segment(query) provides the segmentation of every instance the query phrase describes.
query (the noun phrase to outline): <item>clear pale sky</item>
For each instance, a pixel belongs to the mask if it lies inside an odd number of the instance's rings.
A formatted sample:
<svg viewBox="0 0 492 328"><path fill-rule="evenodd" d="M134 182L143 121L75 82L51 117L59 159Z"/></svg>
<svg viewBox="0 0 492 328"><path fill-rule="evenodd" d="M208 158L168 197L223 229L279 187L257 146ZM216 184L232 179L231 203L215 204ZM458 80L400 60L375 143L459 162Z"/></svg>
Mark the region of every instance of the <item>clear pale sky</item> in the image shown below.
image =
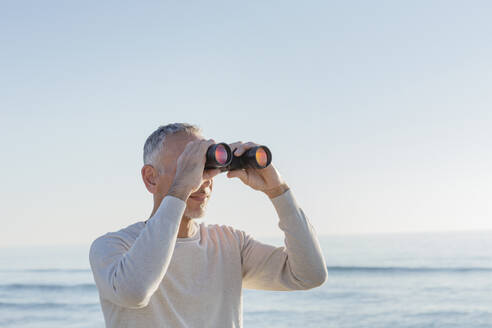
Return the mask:
<svg viewBox="0 0 492 328"><path fill-rule="evenodd" d="M285 1L211 2L145 1L2 1L0 5L0 37L1 219L0 246L44 244L89 244L95 237L148 218L153 207L152 195L145 189L140 173L144 141L160 125L175 122L190 122L201 126L205 136L222 142L253 141L271 147L274 162L319 235L365 233L492 229L491 197L492 193L492 5L487 1ZM222 175L215 178L214 187L205 222L231 225L257 236L282 236L275 210L266 196Z"/></svg>

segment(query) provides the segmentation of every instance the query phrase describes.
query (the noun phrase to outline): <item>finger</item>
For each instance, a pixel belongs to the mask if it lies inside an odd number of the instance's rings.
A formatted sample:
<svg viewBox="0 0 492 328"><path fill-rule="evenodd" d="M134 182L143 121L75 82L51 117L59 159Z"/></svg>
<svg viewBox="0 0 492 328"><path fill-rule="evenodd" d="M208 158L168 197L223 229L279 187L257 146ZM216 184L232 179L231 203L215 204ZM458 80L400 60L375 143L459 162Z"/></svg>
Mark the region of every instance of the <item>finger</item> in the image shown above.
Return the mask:
<svg viewBox="0 0 492 328"><path fill-rule="evenodd" d="M239 142L236 142L229 144L228 145L234 154L234 152L242 143L243 145L243 142L241 141L237 141Z"/></svg>
<svg viewBox="0 0 492 328"><path fill-rule="evenodd" d="M203 177L203 179L210 179L221 173L221 170L219 169L206 169L208 170L204 170Z"/></svg>
<svg viewBox="0 0 492 328"><path fill-rule="evenodd" d="M194 140L187 143L185 147L185 150L187 150L190 152L194 153L202 147L205 142L207 142L208 141L204 139L200 139L198 140Z"/></svg>
<svg viewBox="0 0 492 328"><path fill-rule="evenodd" d="M240 156L246 151L249 149L259 145L253 142L246 142L248 143L240 144L238 148L234 153L235 156Z"/></svg>
<svg viewBox="0 0 492 328"><path fill-rule="evenodd" d="M198 147L203 151L201 152L206 152L206 151L211 145L215 144L215 141L212 139L206 140L204 139L198 142Z"/></svg>
<svg viewBox="0 0 492 328"><path fill-rule="evenodd" d="M183 151L183 152L188 151L194 147L195 147L196 143L196 141L189 141L185 146L184 150Z"/></svg>
<svg viewBox="0 0 492 328"><path fill-rule="evenodd" d="M242 144L244 143L241 141L237 141L239 142L233 142L235 143L228 144L231 148L236 147L236 148Z"/></svg>

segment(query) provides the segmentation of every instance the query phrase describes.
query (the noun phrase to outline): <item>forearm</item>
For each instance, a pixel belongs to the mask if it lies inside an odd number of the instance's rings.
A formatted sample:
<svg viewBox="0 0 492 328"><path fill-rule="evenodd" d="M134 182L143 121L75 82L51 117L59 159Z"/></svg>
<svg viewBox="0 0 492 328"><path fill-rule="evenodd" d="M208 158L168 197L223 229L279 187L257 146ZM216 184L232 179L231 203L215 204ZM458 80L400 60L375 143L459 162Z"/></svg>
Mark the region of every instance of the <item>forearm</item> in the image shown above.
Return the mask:
<svg viewBox="0 0 492 328"><path fill-rule="evenodd" d="M172 197L164 197L158 209L148 221L133 244L128 251L123 252L115 246L103 244L109 249L99 251L102 258L106 253L108 258L96 259L94 266L99 284L102 288L107 298L123 306L139 308L146 305L152 295L156 291L168 268L174 249L181 219L186 205L179 199ZM114 257L110 255L119 251Z"/></svg>
<svg viewBox="0 0 492 328"><path fill-rule="evenodd" d="M271 199L279 217L279 228L284 232L285 238L285 244L287 255L287 260L294 276L308 287L314 287L323 283L327 277L327 272L326 263L314 228L309 221L304 212L297 203L290 189L278 196Z"/></svg>

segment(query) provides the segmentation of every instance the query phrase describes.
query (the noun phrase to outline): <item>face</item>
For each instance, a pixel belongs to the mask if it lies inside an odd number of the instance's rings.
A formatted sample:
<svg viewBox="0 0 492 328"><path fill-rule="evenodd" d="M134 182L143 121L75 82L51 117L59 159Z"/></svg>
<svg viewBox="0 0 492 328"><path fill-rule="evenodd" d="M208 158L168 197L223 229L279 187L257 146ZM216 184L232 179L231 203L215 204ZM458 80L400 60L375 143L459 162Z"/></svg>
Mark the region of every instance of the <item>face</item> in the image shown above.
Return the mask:
<svg viewBox="0 0 492 328"><path fill-rule="evenodd" d="M174 180L177 166L177 160L188 142L196 140L204 140L205 138L199 134L187 135L183 133L176 133L176 134L165 137L163 151L159 159L160 167L163 172L156 178L157 195L166 195ZM201 187L188 198L184 216L191 218L199 218L204 216L205 212L206 206L210 197L213 186L213 179L204 180L202 177Z"/></svg>

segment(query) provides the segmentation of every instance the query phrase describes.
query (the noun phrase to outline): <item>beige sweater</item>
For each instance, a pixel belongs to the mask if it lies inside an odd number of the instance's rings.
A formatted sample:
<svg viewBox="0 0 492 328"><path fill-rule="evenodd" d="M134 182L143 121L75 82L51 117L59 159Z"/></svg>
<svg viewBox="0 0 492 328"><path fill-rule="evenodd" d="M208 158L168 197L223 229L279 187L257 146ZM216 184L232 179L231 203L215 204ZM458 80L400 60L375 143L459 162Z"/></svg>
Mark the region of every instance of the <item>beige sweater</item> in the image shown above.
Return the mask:
<svg viewBox="0 0 492 328"><path fill-rule="evenodd" d="M320 286L327 278L327 268L317 239L315 230L294 198L291 189L271 200L279 218L279 227L285 234L285 246L277 247L259 242L245 232L226 225L209 225L195 222L195 234L189 238L177 238L180 221L186 206L184 200L171 196L166 196L153 216L146 224L141 221L115 232L110 232L95 239L90 248L89 260L98 290L106 327L162 327L185 328L204 327L219 328L242 327L242 288L270 290L303 290ZM261 218L267 225L269 218Z"/></svg>

